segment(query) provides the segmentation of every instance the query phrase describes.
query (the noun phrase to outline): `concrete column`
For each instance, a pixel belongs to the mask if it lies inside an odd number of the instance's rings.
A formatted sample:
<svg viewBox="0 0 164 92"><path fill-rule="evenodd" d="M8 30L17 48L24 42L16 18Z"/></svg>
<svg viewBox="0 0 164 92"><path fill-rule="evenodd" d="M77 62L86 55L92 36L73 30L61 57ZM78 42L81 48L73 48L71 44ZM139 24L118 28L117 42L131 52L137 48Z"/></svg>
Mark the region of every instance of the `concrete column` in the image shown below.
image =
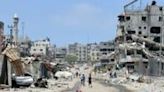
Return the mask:
<svg viewBox="0 0 164 92"><path fill-rule="evenodd" d="M11 64L9 60L7 60L7 65L8 77L8 85L11 86L12 86L11 73Z"/></svg>

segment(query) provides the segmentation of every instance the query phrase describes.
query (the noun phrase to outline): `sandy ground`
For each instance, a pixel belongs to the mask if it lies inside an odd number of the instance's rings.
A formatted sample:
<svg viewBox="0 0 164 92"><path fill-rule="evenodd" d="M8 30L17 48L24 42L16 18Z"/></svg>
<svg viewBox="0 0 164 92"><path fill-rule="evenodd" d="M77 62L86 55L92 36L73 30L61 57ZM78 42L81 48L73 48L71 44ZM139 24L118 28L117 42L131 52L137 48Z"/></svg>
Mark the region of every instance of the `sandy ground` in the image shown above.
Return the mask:
<svg viewBox="0 0 164 92"><path fill-rule="evenodd" d="M85 86L80 86L80 83L79 84L80 79L81 78L73 78L73 80L59 80L57 81L53 79L50 79L48 80L49 86L46 90L46 88L37 88L33 87L25 88L20 88L14 89L12 88L8 89L0 90L0 92L77 92L75 91L78 87L83 92L164 92L164 78L158 78L151 79L155 82L153 84L149 84L133 82L119 83L119 80L122 80L122 77L121 79L117 78L116 79L112 79L112 81L106 83L104 80L108 80L107 79L99 74L95 75L96 74L93 74L93 78L99 80L94 80L92 85L94 86L90 87L89 87L87 83L86 84ZM87 79L87 75L91 72L92 69L91 68L87 70L83 70L83 73L85 73ZM78 85L74 85L78 83L79 83ZM70 89L69 91L64 91L67 90Z"/></svg>
<svg viewBox="0 0 164 92"><path fill-rule="evenodd" d="M97 82L94 82L92 87L87 86L89 85L83 86L81 88L82 92L119 92L116 88L107 86L104 86Z"/></svg>
<svg viewBox="0 0 164 92"><path fill-rule="evenodd" d="M50 87L46 88L38 88L34 87L33 89L33 87L25 88L12 88L8 89L0 90L0 92L60 92L66 89L71 88L75 85L74 84L79 80L76 78L75 78L71 81L67 81L63 80L57 81L52 79L48 80L49 85L48 86Z"/></svg>

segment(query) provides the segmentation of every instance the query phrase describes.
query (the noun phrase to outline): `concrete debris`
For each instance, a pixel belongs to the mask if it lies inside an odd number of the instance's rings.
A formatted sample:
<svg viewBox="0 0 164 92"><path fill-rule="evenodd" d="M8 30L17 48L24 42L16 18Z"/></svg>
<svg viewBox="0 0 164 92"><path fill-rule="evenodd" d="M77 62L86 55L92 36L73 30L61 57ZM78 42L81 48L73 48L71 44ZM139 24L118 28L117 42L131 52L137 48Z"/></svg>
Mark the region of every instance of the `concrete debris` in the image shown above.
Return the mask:
<svg viewBox="0 0 164 92"><path fill-rule="evenodd" d="M135 74L128 76L127 78L133 81L137 81L141 78L140 77L139 75L133 75Z"/></svg>
<svg viewBox="0 0 164 92"><path fill-rule="evenodd" d="M48 88L48 83L46 79L39 78L40 79L36 79L38 80L33 84L37 87L44 88Z"/></svg>
<svg viewBox="0 0 164 92"><path fill-rule="evenodd" d="M0 89L10 88L10 86L4 84L0 84Z"/></svg>

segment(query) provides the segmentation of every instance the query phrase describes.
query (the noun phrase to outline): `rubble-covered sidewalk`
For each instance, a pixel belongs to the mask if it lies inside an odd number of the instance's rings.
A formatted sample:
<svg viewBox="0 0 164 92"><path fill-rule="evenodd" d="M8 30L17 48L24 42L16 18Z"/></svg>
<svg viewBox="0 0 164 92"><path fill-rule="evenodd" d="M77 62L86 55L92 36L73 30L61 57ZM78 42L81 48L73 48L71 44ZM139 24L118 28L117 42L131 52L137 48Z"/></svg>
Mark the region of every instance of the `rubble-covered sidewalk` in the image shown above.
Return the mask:
<svg viewBox="0 0 164 92"><path fill-rule="evenodd" d="M61 92L69 88L73 88L75 83L79 80L76 78L71 81L70 79L70 81L66 80L61 80L57 81L53 79L49 79L48 82L48 88L43 88L31 87L33 86L26 88L9 88L1 90L1 91L6 92Z"/></svg>

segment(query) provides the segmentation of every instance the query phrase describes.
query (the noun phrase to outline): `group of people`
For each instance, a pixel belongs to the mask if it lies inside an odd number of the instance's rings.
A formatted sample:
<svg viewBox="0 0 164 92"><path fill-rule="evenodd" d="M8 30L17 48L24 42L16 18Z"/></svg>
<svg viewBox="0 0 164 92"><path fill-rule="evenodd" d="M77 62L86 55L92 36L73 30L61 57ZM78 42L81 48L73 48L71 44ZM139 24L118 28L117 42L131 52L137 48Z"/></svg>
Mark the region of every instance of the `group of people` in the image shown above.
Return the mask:
<svg viewBox="0 0 164 92"><path fill-rule="evenodd" d="M86 78L84 74L83 73L80 79L81 79L81 83L84 87L85 85ZM92 79L91 72L88 77L88 84L91 88L92 86Z"/></svg>

